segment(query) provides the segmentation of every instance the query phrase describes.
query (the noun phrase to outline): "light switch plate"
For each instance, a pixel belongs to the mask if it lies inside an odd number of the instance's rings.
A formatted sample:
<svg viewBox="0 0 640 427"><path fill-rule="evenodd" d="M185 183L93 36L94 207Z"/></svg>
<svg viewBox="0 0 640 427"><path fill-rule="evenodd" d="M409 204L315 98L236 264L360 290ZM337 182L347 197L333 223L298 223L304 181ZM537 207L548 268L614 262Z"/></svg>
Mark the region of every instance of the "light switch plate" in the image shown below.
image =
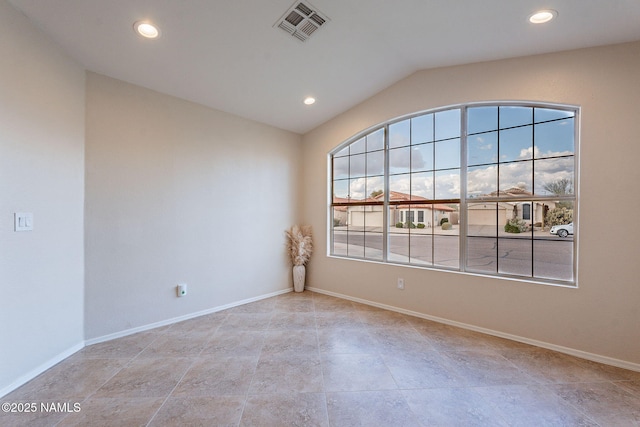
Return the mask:
<svg viewBox="0 0 640 427"><path fill-rule="evenodd" d="M14 229L16 232L21 231L33 231L33 213L17 212L14 215Z"/></svg>

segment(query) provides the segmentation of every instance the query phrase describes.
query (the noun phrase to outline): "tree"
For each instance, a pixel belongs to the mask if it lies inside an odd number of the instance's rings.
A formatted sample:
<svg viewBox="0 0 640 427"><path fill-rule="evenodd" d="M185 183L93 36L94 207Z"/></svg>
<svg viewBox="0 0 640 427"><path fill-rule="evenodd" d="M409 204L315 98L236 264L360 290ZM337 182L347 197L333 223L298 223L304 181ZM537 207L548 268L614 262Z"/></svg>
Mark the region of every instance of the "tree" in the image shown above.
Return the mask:
<svg viewBox="0 0 640 427"><path fill-rule="evenodd" d="M547 213L545 220L546 225L558 225L565 224L571 221L573 216L573 201L558 201L554 209ZM570 195L573 194L573 184L571 179L563 178L543 185L543 188L547 191L555 195L560 196ZM569 216L572 218L567 222L557 222L567 218ZM565 212L556 212L560 209L565 209ZM548 219L553 218L551 221Z"/></svg>
<svg viewBox="0 0 640 427"><path fill-rule="evenodd" d="M573 194L573 185L571 179L563 178L552 182L544 184L543 187L545 190L555 195L561 196L566 195Z"/></svg>
<svg viewBox="0 0 640 427"><path fill-rule="evenodd" d="M370 196L372 198L374 198L382 194L383 194L383 190L376 190L372 192Z"/></svg>

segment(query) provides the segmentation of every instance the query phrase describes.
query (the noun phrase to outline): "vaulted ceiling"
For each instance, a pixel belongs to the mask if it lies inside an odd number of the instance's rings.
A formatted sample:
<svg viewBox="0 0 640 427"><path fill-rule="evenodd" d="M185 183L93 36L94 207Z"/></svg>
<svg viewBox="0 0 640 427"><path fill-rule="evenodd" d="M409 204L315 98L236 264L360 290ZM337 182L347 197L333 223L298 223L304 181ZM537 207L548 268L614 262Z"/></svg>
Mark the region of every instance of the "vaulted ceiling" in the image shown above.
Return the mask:
<svg viewBox="0 0 640 427"><path fill-rule="evenodd" d="M640 0L325 0L301 1L307 6L320 12L328 20L303 43L278 27L279 19L295 4L290 0L9 0L72 57L89 70L294 132L305 133L417 70L631 41L640 40ZM161 34L156 40L147 40L134 33L133 23L140 20L149 20L159 27ZM530 24L528 17L540 8L557 10L556 20L540 25ZM309 107L303 104L305 96L314 96L318 101Z"/></svg>

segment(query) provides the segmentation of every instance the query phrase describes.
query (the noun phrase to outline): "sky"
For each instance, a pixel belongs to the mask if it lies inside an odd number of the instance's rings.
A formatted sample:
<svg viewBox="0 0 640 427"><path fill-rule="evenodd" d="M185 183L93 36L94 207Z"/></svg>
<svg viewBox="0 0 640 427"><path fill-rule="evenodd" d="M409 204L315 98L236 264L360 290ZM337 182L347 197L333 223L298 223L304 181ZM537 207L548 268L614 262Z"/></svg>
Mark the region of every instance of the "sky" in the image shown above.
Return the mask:
<svg viewBox="0 0 640 427"><path fill-rule="evenodd" d="M550 195L543 186L561 179L573 180L575 159L574 122L573 112L550 109L510 106L472 107L467 109L467 196L471 198L489 194L499 189L503 191L515 187L540 195ZM430 199L456 199L461 197L460 167L461 157L461 109L453 109L406 119L389 125L389 189ZM334 194L339 197L363 200L373 192L384 188L384 129L381 128L346 147L334 155Z"/></svg>

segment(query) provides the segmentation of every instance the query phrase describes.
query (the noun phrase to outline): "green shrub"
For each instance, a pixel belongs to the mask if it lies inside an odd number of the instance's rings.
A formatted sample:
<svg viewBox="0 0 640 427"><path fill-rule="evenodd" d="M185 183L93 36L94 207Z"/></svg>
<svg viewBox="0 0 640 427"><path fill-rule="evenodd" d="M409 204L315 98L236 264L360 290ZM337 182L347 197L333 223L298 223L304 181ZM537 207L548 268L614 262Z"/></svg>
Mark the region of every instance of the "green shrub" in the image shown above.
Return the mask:
<svg viewBox="0 0 640 427"><path fill-rule="evenodd" d="M516 218L512 218L506 223L504 228L505 232L510 233L519 233L527 231L528 226L527 225L523 220L520 220Z"/></svg>
<svg viewBox="0 0 640 427"><path fill-rule="evenodd" d="M412 222L410 221L405 223L406 228L415 229L416 227L416 225Z"/></svg>
<svg viewBox="0 0 640 427"><path fill-rule="evenodd" d="M444 217L446 218L442 218L440 221L440 223L441 227L444 223L448 223L449 222L448 218Z"/></svg>
<svg viewBox="0 0 640 427"><path fill-rule="evenodd" d="M513 225L509 223L506 223L504 227L505 232L510 233L520 233L520 229L517 225Z"/></svg>
<svg viewBox="0 0 640 427"><path fill-rule="evenodd" d="M452 228L452 227L451 223L447 222L444 222L441 226L443 231L444 230L451 230Z"/></svg>
<svg viewBox="0 0 640 427"><path fill-rule="evenodd" d="M418 223L417 226L418 229L423 229L425 228L425 224L421 223Z"/></svg>
<svg viewBox="0 0 640 427"><path fill-rule="evenodd" d="M396 228L403 228L403 223L401 222L397 222L395 225Z"/></svg>
<svg viewBox="0 0 640 427"><path fill-rule="evenodd" d="M342 225L340 219L335 218L334 217L333 222L334 227L340 226Z"/></svg>
<svg viewBox="0 0 640 427"><path fill-rule="evenodd" d="M565 207L557 207L548 211L545 220L545 225L548 226L560 225L567 224L573 221L573 210Z"/></svg>

